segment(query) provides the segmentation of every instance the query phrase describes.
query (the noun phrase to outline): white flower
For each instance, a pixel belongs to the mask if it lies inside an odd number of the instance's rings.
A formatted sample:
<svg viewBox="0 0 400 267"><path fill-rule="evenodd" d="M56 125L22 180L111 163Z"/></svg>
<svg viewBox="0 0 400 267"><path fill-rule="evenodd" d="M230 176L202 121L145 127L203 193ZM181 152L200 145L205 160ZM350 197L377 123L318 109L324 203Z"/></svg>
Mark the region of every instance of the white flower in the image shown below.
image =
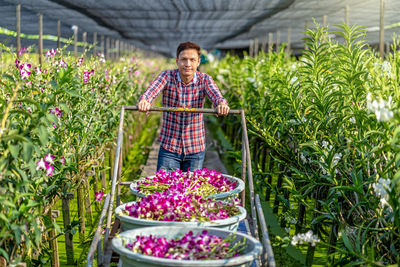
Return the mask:
<svg viewBox="0 0 400 267"><path fill-rule="evenodd" d="M45 160L44 162L43 158L35 164L37 164L37 166L36 170L42 169L44 170L46 169Z"/></svg>
<svg viewBox="0 0 400 267"><path fill-rule="evenodd" d="M323 148L327 148L329 144L327 141L322 141L322 146Z"/></svg>
<svg viewBox="0 0 400 267"><path fill-rule="evenodd" d="M224 77L222 75L218 74L216 77L217 79L218 80L222 82L224 81Z"/></svg>
<svg viewBox="0 0 400 267"><path fill-rule="evenodd" d="M349 119L351 123L355 124L356 122L355 117L352 117Z"/></svg>
<svg viewBox="0 0 400 267"><path fill-rule="evenodd" d="M316 244L316 243L320 242L316 235L314 235L312 230L309 230L307 233L303 234L298 234L294 236L293 237L291 243L294 247L295 246L298 244L303 244L303 242L306 242L311 244L311 246L315 246Z"/></svg>
<svg viewBox="0 0 400 267"><path fill-rule="evenodd" d="M335 153L334 158L333 156L332 166L336 166L340 159L341 159L342 155L341 153Z"/></svg>
<svg viewBox="0 0 400 267"><path fill-rule="evenodd" d="M300 156L300 158L304 165L305 164L307 163L307 160L305 156L301 153Z"/></svg>
<svg viewBox="0 0 400 267"><path fill-rule="evenodd" d="M215 59L214 55L210 54L207 54L207 58L209 62L214 62L215 60Z"/></svg>
<svg viewBox="0 0 400 267"><path fill-rule="evenodd" d="M369 111L374 113L378 121L389 121L392 117L393 119L393 111L390 110L392 105L392 98L390 95L388 101L384 101L381 97L378 101L374 99L371 103L372 98L370 93L368 93L367 98L367 108Z"/></svg>

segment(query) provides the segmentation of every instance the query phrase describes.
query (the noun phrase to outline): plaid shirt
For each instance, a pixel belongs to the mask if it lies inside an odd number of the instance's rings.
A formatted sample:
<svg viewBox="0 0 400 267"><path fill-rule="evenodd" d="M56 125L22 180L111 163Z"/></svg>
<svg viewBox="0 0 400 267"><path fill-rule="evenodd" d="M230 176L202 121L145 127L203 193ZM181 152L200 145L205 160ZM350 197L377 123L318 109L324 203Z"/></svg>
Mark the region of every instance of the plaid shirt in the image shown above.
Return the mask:
<svg viewBox="0 0 400 267"><path fill-rule="evenodd" d="M223 97L219 89L209 74L199 72L195 72L193 79L189 84L183 83L180 77L178 69L163 71L149 86L141 96L140 100L144 99L151 103L162 90L163 94L162 102L164 107L199 108L203 108L206 95L216 108L220 102L228 103ZM204 127L203 114L199 113L167 112L163 112L163 122L159 140L163 148L171 152L188 154L197 153L205 150L205 131Z"/></svg>

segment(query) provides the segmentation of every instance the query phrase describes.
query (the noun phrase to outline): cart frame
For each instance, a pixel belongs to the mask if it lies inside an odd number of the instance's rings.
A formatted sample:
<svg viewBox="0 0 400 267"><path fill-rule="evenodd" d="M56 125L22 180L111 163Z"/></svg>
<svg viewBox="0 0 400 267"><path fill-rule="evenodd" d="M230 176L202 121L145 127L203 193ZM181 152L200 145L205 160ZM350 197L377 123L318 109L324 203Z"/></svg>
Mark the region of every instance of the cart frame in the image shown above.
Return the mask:
<svg viewBox="0 0 400 267"><path fill-rule="evenodd" d="M106 198L104 202L100 217L87 257L87 267L93 266L93 262L96 250L97 252L97 262L98 266L110 266L112 253L111 244L112 239L119 227L119 220L116 219L111 229L114 207L114 200L116 194L116 206L120 206L120 199L121 185L128 185L131 183L121 181L122 159L123 136L125 111L139 111L138 106L129 106L123 105L121 108L120 117L115 154L112 178L111 192L107 194ZM259 240L258 223L260 223L261 231L261 237L264 250L259 261L255 261L257 265L261 264L263 266L275 267L276 265L263 212L261 205L259 196L254 194L254 187L250 153L246 122L244 110L230 110L228 115L240 115L242 127L242 168L241 179L246 183L246 172L247 177L249 193L251 216L251 221L250 234ZM216 115L218 113L213 109L178 108L164 107L153 107L148 111L163 112L176 112L195 113L212 114ZM244 208L246 203L245 192L243 189L241 196L242 205ZM101 242L103 225L107 213L106 225L103 242Z"/></svg>

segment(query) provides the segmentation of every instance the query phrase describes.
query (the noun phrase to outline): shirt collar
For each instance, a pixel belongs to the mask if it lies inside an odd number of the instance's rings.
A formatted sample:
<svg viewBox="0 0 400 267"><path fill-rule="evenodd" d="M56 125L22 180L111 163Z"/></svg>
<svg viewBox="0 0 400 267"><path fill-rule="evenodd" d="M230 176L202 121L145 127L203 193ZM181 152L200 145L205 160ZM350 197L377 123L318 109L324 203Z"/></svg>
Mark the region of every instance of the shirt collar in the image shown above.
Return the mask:
<svg viewBox="0 0 400 267"><path fill-rule="evenodd" d="M197 70L194 74L193 79L191 83L193 82L194 83L198 82L197 81ZM183 83L183 81L182 81L179 73L179 69L176 74L178 81Z"/></svg>

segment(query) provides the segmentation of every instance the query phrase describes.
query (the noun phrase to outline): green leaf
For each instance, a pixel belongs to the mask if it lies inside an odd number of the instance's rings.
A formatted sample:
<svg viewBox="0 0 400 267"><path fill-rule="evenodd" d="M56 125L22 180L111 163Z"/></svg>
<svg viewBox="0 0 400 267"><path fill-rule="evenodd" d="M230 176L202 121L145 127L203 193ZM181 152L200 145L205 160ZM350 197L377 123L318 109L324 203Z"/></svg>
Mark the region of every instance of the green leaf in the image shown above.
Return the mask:
<svg viewBox="0 0 400 267"><path fill-rule="evenodd" d="M7 223L5 224L9 224L9 220L8 219L5 215L6 214L0 213L0 219L1 219L5 222ZM3 225L5 225L4 223Z"/></svg>
<svg viewBox="0 0 400 267"><path fill-rule="evenodd" d="M17 145L9 145L8 147L12 156L17 159L19 157L19 153L20 147L17 143Z"/></svg>
<svg viewBox="0 0 400 267"><path fill-rule="evenodd" d="M354 252L354 250L345 232L346 231L341 231L342 235L342 238L346 247L349 251Z"/></svg>
<svg viewBox="0 0 400 267"><path fill-rule="evenodd" d="M29 162L31 160L32 156L32 152L34 147L32 143L30 142L24 142L23 145L23 153L22 158L23 156L24 161Z"/></svg>
<svg viewBox="0 0 400 267"><path fill-rule="evenodd" d="M9 257L7 253L4 249L0 248L0 254L5 258L8 263L9 261Z"/></svg>
<svg viewBox="0 0 400 267"><path fill-rule="evenodd" d="M48 137L49 137L48 131L46 127L42 125L40 125L39 128L39 132L38 136L40 141L42 145L46 145L48 141Z"/></svg>
<svg viewBox="0 0 400 267"><path fill-rule="evenodd" d="M3 72L2 77L6 78L15 83L15 81L14 77L6 73L4 73Z"/></svg>

